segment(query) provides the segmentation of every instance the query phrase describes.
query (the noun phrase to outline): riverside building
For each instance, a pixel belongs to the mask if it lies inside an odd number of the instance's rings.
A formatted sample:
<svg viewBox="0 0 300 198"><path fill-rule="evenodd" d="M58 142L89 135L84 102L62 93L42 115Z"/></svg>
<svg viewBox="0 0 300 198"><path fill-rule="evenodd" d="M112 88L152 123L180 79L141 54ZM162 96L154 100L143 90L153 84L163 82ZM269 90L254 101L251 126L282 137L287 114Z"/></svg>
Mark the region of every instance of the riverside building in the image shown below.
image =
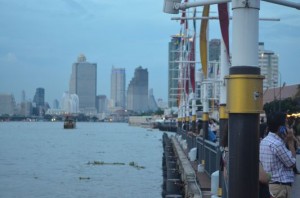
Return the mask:
<svg viewBox="0 0 300 198"><path fill-rule="evenodd" d="M118 68L112 67L111 74L111 95L110 100L111 98L112 106L113 110L125 110L126 108L126 103L125 96L126 92L125 88L126 78L125 68Z"/></svg>
<svg viewBox="0 0 300 198"><path fill-rule="evenodd" d="M148 107L148 69L143 69L140 65L139 67L135 69L134 76L130 82L128 87L127 94L127 109L135 112L140 113L146 112L149 110Z"/></svg>
<svg viewBox="0 0 300 198"><path fill-rule="evenodd" d="M77 62L73 63L72 68L72 72L69 85L69 93L71 94L75 94L78 96L79 100L79 111L82 113L89 115L93 115L97 113L96 106L96 101L97 79L97 64L95 63L90 63L86 61L86 57L82 54L78 56Z"/></svg>

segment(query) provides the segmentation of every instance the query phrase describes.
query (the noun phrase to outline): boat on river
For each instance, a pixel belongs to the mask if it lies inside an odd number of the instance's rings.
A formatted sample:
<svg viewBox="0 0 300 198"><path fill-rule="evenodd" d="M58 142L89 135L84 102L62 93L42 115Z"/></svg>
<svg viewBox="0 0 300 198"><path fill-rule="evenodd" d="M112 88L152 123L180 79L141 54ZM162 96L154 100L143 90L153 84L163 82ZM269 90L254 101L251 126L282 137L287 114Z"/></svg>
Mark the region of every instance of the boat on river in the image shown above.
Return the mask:
<svg viewBox="0 0 300 198"><path fill-rule="evenodd" d="M64 129L72 129L76 128L76 121L73 117L67 116L64 121Z"/></svg>

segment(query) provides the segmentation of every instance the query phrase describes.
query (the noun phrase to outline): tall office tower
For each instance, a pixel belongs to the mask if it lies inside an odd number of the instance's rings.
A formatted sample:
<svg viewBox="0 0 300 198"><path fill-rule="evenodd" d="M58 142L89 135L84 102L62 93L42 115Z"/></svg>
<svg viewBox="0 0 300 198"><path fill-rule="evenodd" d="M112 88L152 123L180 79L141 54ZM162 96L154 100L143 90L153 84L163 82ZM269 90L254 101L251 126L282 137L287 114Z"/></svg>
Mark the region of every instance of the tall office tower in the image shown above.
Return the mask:
<svg viewBox="0 0 300 198"><path fill-rule="evenodd" d="M26 94L24 90L22 90L21 97L21 102L25 102L26 100Z"/></svg>
<svg viewBox="0 0 300 198"><path fill-rule="evenodd" d="M37 88L35 93L33 101L36 105L36 107L44 107L45 105L45 89L43 88Z"/></svg>
<svg viewBox="0 0 300 198"><path fill-rule="evenodd" d="M111 74L111 100L113 103L113 107L115 110L124 109L126 108L125 91L126 76L125 72L125 68L116 68L112 67Z"/></svg>
<svg viewBox="0 0 300 198"><path fill-rule="evenodd" d="M56 98L55 100L54 98L53 105L52 109L59 109L59 102Z"/></svg>
<svg viewBox="0 0 300 198"><path fill-rule="evenodd" d="M263 87L264 89L278 87L278 84L281 82L278 82L278 74L280 74L278 70L278 62L279 57L273 51L267 50L264 49L264 44L265 43L261 42L259 44L259 49L258 53L259 59L259 66L261 70L261 76L262 74L265 78L263 81Z"/></svg>
<svg viewBox="0 0 300 198"><path fill-rule="evenodd" d="M180 52L180 44L181 36L179 35L175 35L171 37L171 41L169 42L168 53L168 107L170 108L174 107L178 107L177 101L178 99L179 88L178 84L179 74L179 68Z"/></svg>
<svg viewBox="0 0 300 198"><path fill-rule="evenodd" d="M33 111L32 107L32 103L29 101L23 101L25 102L21 102L20 105L20 115L27 116L33 115L32 114L32 109Z"/></svg>
<svg viewBox="0 0 300 198"><path fill-rule="evenodd" d="M97 97L97 107L98 113L106 113L108 110L108 101L106 96L104 95L100 95L98 96Z"/></svg>
<svg viewBox="0 0 300 198"><path fill-rule="evenodd" d="M97 113L96 108L96 101L97 79L97 64L95 63L90 63L86 61L86 57L82 54L78 56L77 62L73 63L72 68L72 72L69 85L69 93L71 94L75 94L78 96L79 100L79 108L80 112L87 114L93 114Z"/></svg>
<svg viewBox="0 0 300 198"><path fill-rule="evenodd" d="M213 39L209 41L209 61L219 61L220 59L221 44L221 40L219 39Z"/></svg>
<svg viewBox="0 0 300 198"><path fill-rule="evenodd" d="M156 111L158 110L158 106L156 102L155 98L153 94L153 89L150 89L149 91L148 102L148 106L150 111Z"/></svg>
<svg viewBox="0 0 300 198"><path fill-rule="evenodd" d="M16 103L13 95L11 94L0 94L0 115L8 114L9 115L13 115L15 112L16 107Z"/></svg>
<svg viewBox="0 0 300 198"><path fill-rule="evenodd" d="M127 109L136 112L140 113L148 111L148 73L147 69L143 69L140 65L139 67L135 69L134 77L132 79L129 84L127 92Z"/></svg>

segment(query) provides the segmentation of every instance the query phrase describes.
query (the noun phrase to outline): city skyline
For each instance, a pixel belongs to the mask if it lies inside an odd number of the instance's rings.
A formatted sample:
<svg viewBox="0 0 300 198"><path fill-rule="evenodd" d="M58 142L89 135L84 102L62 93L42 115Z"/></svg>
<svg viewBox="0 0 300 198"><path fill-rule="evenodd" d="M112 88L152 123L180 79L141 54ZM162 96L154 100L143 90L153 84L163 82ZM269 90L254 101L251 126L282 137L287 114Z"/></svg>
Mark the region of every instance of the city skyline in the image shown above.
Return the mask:
<svg viewBox="0 0 300 198"><path fill-rule="evenodd" d="M169 19L174 16L181 15L169 15L162 12L163 0L155 2L146 0L141 3L137 0L123 1L119 0L113 1L105 1L87 0L83 2L76 0L57 0L42 2L35 0L25 1L12 0L0 2L0 24L2 28L0 36L0 93L14 94L17 102L21 101L22 91L25 90L27 99L33 99L36 88L41 87L45 89L45 101L51 105L54 99L61 99L63 93L68 90L68 82L73 61L79 54L84 53L90 61L98 64L97 74L98 78L97 85L97 95L103 95L110 96L110 74L112 66L125 68L127 73L126 87L133 76L135 68L139 65L147 68L149 73L149 88L153 88L155 98L167 101L168 77L168 46L171 36L180 32L180 23ZM300 57L296 55L300 48L300 11L261 1L260 17L281 18L279 22L260 21L259 41L265 43L266 49L272 50L279 55L279 70L281 74L281 80L287 84L294 84L299 83L298 77ZM218 21L211 21L209 39L220 38L220 33ZM216 15L216 6L212 6L212 16ZM200 65L196 65L196 69L200 69ZM203 8L197 8L199 13ZM199 20L197 26L199 32Z"/></svg>

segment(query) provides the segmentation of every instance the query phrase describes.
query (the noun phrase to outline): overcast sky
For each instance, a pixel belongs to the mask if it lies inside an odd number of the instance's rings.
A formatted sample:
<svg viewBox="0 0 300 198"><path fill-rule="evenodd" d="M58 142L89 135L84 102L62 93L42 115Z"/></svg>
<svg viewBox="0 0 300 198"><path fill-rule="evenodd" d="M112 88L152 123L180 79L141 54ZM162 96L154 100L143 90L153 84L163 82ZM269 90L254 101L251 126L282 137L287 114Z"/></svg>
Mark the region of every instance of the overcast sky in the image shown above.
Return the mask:
<svg viewBox="0 0 300 198"><path fill-rule="evenodd" d="M72 64L76 61L79 54L83 53L86 57L88 62L97 63L97 79L97 95L103 94L110 97L110 82L111 66L126 68L126 87L133 76L135 67L141 66L148 69L149 75L149 88L153 88L155 99L161 98L165 101L167 100L168 72L168 44L170 36L180 32L180 23L169 19L173 16L163 13L163 0L55 0L0 0L0 93L13 93L17 102L20 102L22 89L26 92L26 99L33 99L36 88L43 87L46 91L46 100L51 107L54 99L60 100L64 91L68 90ZM300 83L300 11L264 2L261 2L260 17L281 18L281 22L260 22L260 29L259 40L265 43L265 49L273 51L279 55L279 69L284 83L291 84ZM211 21L209 38L220 38L218 21ZM216 5L212 5L212 11L216 11ZM197 21L197 29L201 25ZM197 65L197 70L202 66ZM218 13L212 13L213 17ZM199 12L203 8L198 8Z"/></svg>

